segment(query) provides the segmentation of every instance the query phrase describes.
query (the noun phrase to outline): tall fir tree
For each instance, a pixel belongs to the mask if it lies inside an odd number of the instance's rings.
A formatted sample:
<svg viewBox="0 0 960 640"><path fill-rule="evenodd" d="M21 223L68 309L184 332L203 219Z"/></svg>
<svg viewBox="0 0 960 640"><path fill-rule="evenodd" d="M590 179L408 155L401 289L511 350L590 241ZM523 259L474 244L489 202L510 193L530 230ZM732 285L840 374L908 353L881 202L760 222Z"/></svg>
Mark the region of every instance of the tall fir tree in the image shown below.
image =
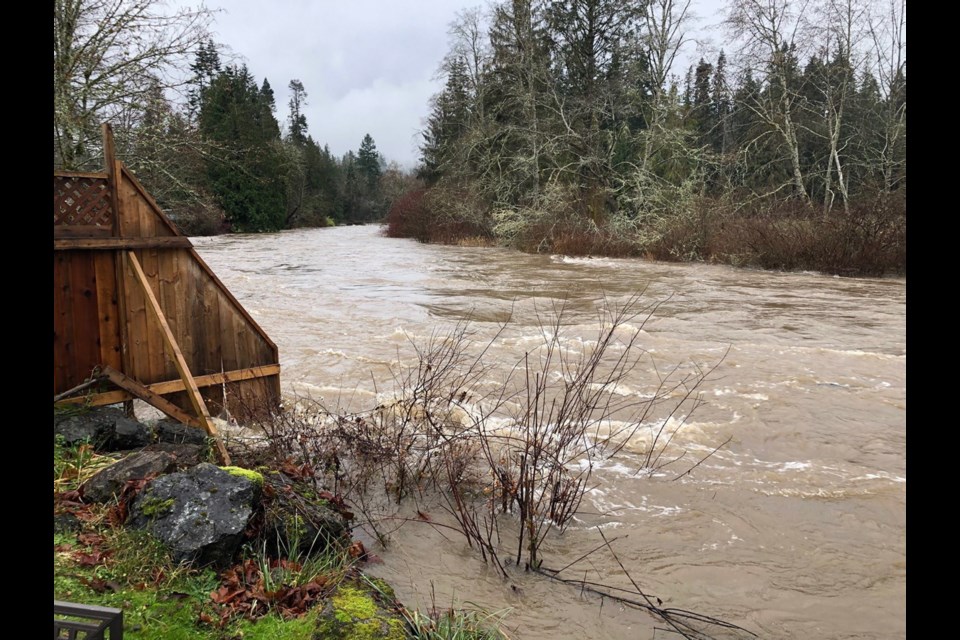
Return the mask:
<svg viewBox="0 0 960 640"><path fill-rule="evenodd" d="M273 93L267 81L259 89L247 66L229 66L216 77L206 92L200 115L200 127L203 134L222 145L224 152L223 157L211 159L207 167L212 190L226 214L228 222L237 230L248 231L276 230L283 227L285 220L285 177L282 158L279 152L279 126L273 114Z"/></svg>

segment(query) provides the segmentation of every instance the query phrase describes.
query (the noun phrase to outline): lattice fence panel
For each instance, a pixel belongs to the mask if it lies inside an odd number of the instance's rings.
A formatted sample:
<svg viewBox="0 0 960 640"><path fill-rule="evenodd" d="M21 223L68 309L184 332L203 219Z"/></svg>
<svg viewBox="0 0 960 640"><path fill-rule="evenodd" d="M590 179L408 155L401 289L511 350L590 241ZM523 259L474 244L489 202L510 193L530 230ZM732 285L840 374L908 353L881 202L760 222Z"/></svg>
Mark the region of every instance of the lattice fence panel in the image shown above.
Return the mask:
<svg viewBox="0 0 960 640"><path fill-rule="evenodd" d="M75 225L110 227L112 223L112 210L110 193L106 179L85 177L54 175L54 225L77 226Z"/></svg>

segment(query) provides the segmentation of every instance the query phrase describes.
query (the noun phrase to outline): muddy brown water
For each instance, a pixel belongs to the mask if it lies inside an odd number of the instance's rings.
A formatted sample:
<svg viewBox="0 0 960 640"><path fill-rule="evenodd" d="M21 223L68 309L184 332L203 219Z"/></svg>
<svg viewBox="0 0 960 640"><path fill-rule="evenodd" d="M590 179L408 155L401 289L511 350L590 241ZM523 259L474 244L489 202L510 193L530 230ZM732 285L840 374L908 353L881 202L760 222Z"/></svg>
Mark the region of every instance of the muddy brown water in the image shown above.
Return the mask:
<svg viewBox="0 0 960 640"><path fill-rule="evenodd" d="M635 583L667 605L721 618L768 638L900 638L906 635L906 282L901 279L843 279L811 273L772 273L709 265L524 254L501 249L434 246L381 237L376 226L195 238L196 249L279 346L285 389L355 409L370 407L387 390L398 363L413 359L412 345L467 318L480 337L492 336L499 322L512 313L509 329L492 346L487 359L507 369L528 344L543 340L538 320L555 300L566 300L563 338L572 349L596 336L598 309L620 303L642 291L642 300L662 303L642 327L640 343L653 360L636 369L617 392L641 397L654 389L657 373L683 372L720 363L699 389L705 402L678 432L674 445L696 459L729 438L730 442L683 479L640 473L642 441L597 469L578 520L562 535L551 535L544 548L545 565L560 568L599 544L601 527ZM502 614L511 639L675 637L647 614L516 569L503 581L454 532L413 523L398 529L370 572L388 579L404 602L421 607L475 604ZM609 552L597 553L570 570L571 575L627 589L631 584Z"/></svg>

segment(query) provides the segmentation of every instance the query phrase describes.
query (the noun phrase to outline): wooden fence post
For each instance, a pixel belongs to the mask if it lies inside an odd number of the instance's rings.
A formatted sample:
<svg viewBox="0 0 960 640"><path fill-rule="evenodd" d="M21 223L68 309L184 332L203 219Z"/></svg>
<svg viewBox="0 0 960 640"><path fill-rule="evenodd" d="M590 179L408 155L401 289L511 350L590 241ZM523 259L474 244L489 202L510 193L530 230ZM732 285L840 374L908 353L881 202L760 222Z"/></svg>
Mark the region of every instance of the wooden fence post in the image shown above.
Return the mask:
<svg viewBox="0 0 960 640"><path fill-rule="evenodd" d="M108 177L108 186L110 191L111 207L113 213L111 235L115 237L121 235L120 222L121 217L119 192L122 175L119 162L116 157L114 141L111 125L107 123L102 123L102 137L105 171ZM121 365L124 373L129 373L131 369L129 351L129 334L126 321L127 315L125 290L124 265L120 252L112 252L115 270L117 302L117 309L120 320L120 347ZM134 417L134 405L132 400L123 402L124 411L127 416Z"/></svg>

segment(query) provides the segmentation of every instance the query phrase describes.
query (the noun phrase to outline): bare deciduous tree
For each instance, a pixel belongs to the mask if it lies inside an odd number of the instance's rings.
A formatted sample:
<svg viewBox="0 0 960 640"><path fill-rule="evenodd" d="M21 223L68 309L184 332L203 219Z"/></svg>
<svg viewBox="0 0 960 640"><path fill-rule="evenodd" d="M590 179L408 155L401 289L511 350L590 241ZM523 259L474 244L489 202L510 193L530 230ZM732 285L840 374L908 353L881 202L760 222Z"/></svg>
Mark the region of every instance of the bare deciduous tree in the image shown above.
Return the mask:
<svg viewBox="0 0 960 640"><path fill-rule="evenodd" d="M885 104L882 143L874 152L881 167L884 191L890 192L898 185L898 173L905 164L906 114L906 0L888 0L884 9L871 19L870 30L875 47L876 63L875 72L879 80L880 90Z"/></svg>
<svg viewBox="0 0 960 640"><path fill-rule="evenodd" d="M90 143L98 139L100 122L113 121L128 125L137 120L140 106L155 99L157 93L182 87L190 79L185 71L195 50L207 37L212 12L204 7L165 11L162 0L54 0L54 163L65 168L77 168L93 163L99 145Z"/></svg>
<svg viewBox="0 0 960 640"><path fill-rule="evenodd" d="M796 194L809 203L800 157L796 118L798 97L796 88L791 81L797 72L791 63L796 60L806 25L803 17L809 5L809 0L733 0L729 6L725 23L734 39L742 43L742 52L746 59L756 63L757 67L753 69L757 76L765 79L767 86L776 90L764 91L762 99L748 106L779 135L784 146L792 172L792 186Z"/></svg>

